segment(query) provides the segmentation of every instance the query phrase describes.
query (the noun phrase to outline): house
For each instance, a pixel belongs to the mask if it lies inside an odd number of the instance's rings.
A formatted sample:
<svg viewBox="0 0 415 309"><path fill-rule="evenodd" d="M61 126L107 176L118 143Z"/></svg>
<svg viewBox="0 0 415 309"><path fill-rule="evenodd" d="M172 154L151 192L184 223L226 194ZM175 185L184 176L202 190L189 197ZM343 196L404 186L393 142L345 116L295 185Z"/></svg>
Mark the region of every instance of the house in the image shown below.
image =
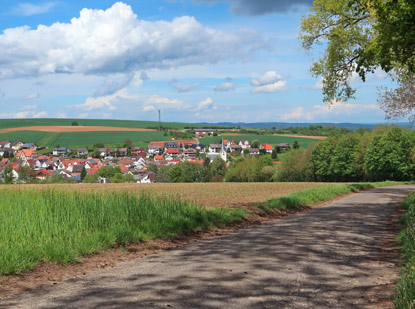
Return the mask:
<svg viewBox="0 0 415 309"><path fill-rule="evenodd" d="M98 148L99 153L100 151L100 156L103 157L105 157L109 155L111 151L111 149L109 148Z"/></svg>
<svg viewBox="0 0 415 309"><path fill-rule="evenodd" d="M140 154L145 153L145 149L141 147L135 147L131 148L131 152L130 150L132 156L135 156Z"/></svg>
<svg viewBox="0 0 415 309"><path fill-rule="evenodd" d="M116 148L115 151L115 156L118 157L124 157L128 155L128 149L126 148Z"/></svg>
<svg viewBox="0 0 415 309"><path fill-rule="evenodd" d="M174 148L169 148L171 149L167 149L166 154L166 160L170 160L178 157L179 155L179 150Z"/></svg>
<svg viewBox="0 0 415 309"><path fill-rule="evenodd" d="M147 167L147 163L144 158L139 158L138 160L134 161L134 167L137 169L142 169Z"/></svg>
<svg viewBox="0 0 415 309"><path fill-rule="evenodd" d="M149 155L153 155L157 154L159 155L163 153L164 146L164 142L162 147L161 144L152 144L154 145L149 144L148 149L148 151Z"/></svg>
<svg viewBox="0 0 415 309"><path fill-rule="evenodd" d="M201 135L212 134L216 131L214 129L210 129L208 128L206 129L194 129L194 133L197 135Z"/></svg>
<svg viewBox="0 0 415 309"><path fill-rule="evenodd" d="M273 149L272 145L265 143L261 143L259 149L261 150L265 150L266 153L272 154Z"/></svg>
<svg viewBox="0 0 415 309"><path fill-rule="evenodd" d="M137 183L155 183L156 181L156 174L152 172L147 172L145 173L139 173L138 175L134 175L134 179L135 179Z"/></svg>
<svg viewBox="0 0 415 309"><path fill-rule="evenodd" d="M53 155L58 156L64 156L71 152L71 150L67 148L61 147L57 147L59 148L54 148L52 152Z"/></svg>
<svg viewBox="0 0 415 309"><path fill-rule="evenodd" d="M184 149L183 154L184 157L186 158L191 157L195 157L197 152L195 149L189 148L188 149Z"/></svg>
<svg viewBox="0 0 415 309"><path fill-rule="evenodd" d="M11 148L16 151L20 150L23 145L24 144L20 141L18 140L14 140L16 141L11 142Z"/></svg>
<svg viewBox="0 0 415 309"><path fill-rule="evenodd" d="M24 149L31 149L35 151L37 150L38 146L36 144L30 143L26 143L22 145L21 148Z"/></svg>
<svg viewBox="0 0 415 309"><path fill-rule="evenodd" d="M12 153L14 156L14 150L11 148L0 148L0 156L4 157L6 152L7 153L6 157L8 154L9 158Z"/></svg>
<svg viewBox="0 0 415 309"><path fill-rule="evenodd" d="M276 146L277 152L280 152L278 153L283 152L289 150L290 150L290 144L288 143L281 143L277 145Z"/></svg>
<svg viewBox="0 0 415 309"><path fill-rule="evenodd" d="M4 180L5 175L4 174L4 168L9 165L12 165L13 169L11 171L11 176L13 180L14 181L15 181L19 178L18 174L16 170L18 169L18 165L13 163L16 163L14 162L12 163L7 164L3 167L2 167L1 171L1 175Z"/></svg>
<svg viewBox="0 0 415 309"><path fill-rule="evenodd" d="M260 153L259 148L247 148L247 149L249 153L249 155L259 155Z"/></svg>
<svg viewBox="0 0 415 309"><path fill-rule="evenodd" d="M205 151L206 146L203 144L197 144L195 148L195 149L201 153Z"/></svg>
<svg viewBox="0 0 415 309"><path fill-rule="evenodd" d="M11 147L11 143L8 141L3 141L1 142L0 143L0 148L9 148Z"/></svg>
<svg viewBox="0 0 415 309"><path fill-rule="evenodd" d="M250 142L247 140L241 140L239 143L239 144L242 148L243 149L251 148L250 147Z"/></svg>
<svg viewBox="0 0 415 309"><path fill-rule="evenodd" d="M88 149L84 148L82 149L78 149L77 151L77 155L78 157L87 156L89 152Z"/></svg>
<svg viewBox="0 0 415 309"><path fill-rule="evenodd" d="M237 145L234 141L230 139L231 140L226 140L226 138L223 142L225 146L226 150L230 150L232 145Z"/></svg>
<svg viewBox="0 0 415 309"><path fill-rule="evenodd" d="M230 151L232 152L237 151L241 152L242 151L242 147L239 145L230 145Z"/></svg>
<svg viewBox="0 0 415 309"><path fill-rule="evenodd" d="M164 156L162 155L155 155L154 157L154 161L160 161L164 160Z"/></svg>
<svg viewBox="0 0 415 309"><path fill-rule="evenodd" d="M178 142L165 142L165 146L164 147L166 151L169 149L178 149L179 147L179 146Z"/></svg>
<svg viewBox="0 0 415 309"><path fill-rule="evenodd" d="M49 176L53 175L53 172L44 169L44 170L37 171L35 177L37 178L35 179L39 179L43 180L47 178Z"/></svg>
<svg viewBox="0 0 415 309"><path fill-rule="evenodd" d="M34 150L30 149L23 149L16 154L16 158L24 160L35 159L39 156L38 155Z"/></svg>
<svg viewBox="0 0 415 309"><path fill-rule="evenodd" d="M222 147L222 145L220 144L210 144L209 147L209 153L219 153L221 151Z"/></svg>
<svg viewBox="0 0 415 309"><path fill-rule="evenodd" d="M130 167L136 162L132 160L127 158L123 158L123 159L118 161L117 164L117 165L121 166L121 165L125 166Z"/></svg>

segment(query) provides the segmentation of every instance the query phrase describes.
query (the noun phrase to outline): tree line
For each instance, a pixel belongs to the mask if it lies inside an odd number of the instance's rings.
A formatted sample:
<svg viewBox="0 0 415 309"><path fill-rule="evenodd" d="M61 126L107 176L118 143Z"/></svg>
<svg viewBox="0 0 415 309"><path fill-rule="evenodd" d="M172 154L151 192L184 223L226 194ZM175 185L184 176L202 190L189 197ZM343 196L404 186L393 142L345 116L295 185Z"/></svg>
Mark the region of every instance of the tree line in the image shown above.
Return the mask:
<svg viewBox="0 0 415 309"><path fill-rule="evenodd" d="M394 180L398 181L413 180L415 173L415 132L397 127L380 126L371 132L353 132L348 134L330 138L311 145L305 149L294 150L285 154L281 165L277 169L273 177L273 181L311 181L334 182L375 181Z"/></svg>

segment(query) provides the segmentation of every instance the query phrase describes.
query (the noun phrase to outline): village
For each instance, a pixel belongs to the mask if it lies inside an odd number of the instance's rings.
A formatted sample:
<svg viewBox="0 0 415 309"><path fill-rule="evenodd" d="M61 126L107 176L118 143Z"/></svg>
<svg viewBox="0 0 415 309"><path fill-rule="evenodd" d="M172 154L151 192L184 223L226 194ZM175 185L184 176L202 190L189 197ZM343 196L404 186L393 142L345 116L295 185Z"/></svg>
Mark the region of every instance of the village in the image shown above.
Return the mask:
<svg viewBox="0 0 415 309"><path fill-rule="evenodd" d="M55 182L64 182L72 182L76 183L89 182L107 183L111 180L102 172L104 168L112 168L112 173L119 173L123 178L118 178L118 182L153 183L157 181L157 169L165 166L176 165L182 162L190 162L202 164L206 161L211 163L216 158L220 158L226 162L229 161L228 154L247 156L256 156L262 154L271 154L275 151L290 149L290 145L286 143L280 144L275 147L269 144L256 141L242 140L238 143L230 139L221 139L221 143L205 145L198 143L199 137L214 135L215 129L194 129L194 139L184 140L159 141L149 142L148 147L133 147L130 140L125 147L107 148L101 143L94 144L102 147L71 149L64 147L56 147L43 154L38 154L37 150L44 148L33 143L16 140L0 142L0 182L5 183L24 183L33 180Z"/></svg>

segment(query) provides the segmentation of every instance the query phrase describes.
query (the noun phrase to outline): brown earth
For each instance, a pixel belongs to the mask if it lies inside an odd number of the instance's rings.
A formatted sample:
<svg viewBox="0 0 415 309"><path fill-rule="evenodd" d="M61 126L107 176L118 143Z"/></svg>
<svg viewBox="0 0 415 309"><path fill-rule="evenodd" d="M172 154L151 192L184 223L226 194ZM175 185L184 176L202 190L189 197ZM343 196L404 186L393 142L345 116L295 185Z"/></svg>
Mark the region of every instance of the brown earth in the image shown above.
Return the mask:
<svg viewBox="0 0 415 309"><path fill-rule="evenodd" d="M0 130L0 133L3 133L19 131L35 131L52 132L56 133L75 132L85 132L108 131L133 131L154 132L158 131L154 129L134 128L113 127L101 126L29 126L27 127L19 127L3 129Z"/></svg>
<svg viewBox="0 0 415 309"><path fill-rule="evenodd" d="M327 139L327 137L325 136L315 136L299 135L295 135L279 134L274 134L277 136L295 137L301 138L305 138L321 140Z"/></svg>

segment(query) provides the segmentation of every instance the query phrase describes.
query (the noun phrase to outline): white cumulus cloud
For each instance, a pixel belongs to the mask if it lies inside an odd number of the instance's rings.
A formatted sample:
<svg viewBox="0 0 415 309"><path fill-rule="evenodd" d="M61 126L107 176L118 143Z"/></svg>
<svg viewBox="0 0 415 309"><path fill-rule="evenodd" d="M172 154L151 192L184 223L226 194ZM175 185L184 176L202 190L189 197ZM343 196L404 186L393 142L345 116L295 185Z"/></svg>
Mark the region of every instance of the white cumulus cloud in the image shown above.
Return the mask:
<svg viewBox="0 0 415 309"><path fill-rule="evenodd" d="M197 104L197 108L196 109L197 111L202 110L212 109L213 105L213 102L211 98L209 96L208 98L202 101Z"/></svg>
<svg viewBox="0 0 415 309"><path fill-rule="evenodd" d="M0 36L0 79L10 78L22 76L33 76L52 73L117 73L130 72L152 68L167 68L193 64L211 63L230 58L237 58L246 54L263 39L259 35L247 38L241 35L230 33L204 26L194 18L186 16L175 18L171 21L149 21L139 20L132 10L130 6L121 2L118 2L106 10L82 9L78 18L72 18L71 23L55 23L50 26L40 25L34 30L27 26L5 29Z"/></svg>
<svg viewBox="0 0 415 309"><path fill-rule="evenodd" d="M278 74L274 71L268 71L262 76L260 78L251 80L251 85L255 87L252 91L252 93L271 93L281 91L286 89L286 85L287 85L286 81L283 80L282 76Z"/></svg>
<svg viewBox="0 0 415 309"><path fill-rule="evenodd" d="M137 100L139 96L128 94L126 88L124 88L111 95L102 96L98 97L88 97L84 104L74 105L75 108L79 108L83 109L87 111L91 111L106 108L111 111L112 111L118 108L114 104L123 99L126 100Z"/></svg>

